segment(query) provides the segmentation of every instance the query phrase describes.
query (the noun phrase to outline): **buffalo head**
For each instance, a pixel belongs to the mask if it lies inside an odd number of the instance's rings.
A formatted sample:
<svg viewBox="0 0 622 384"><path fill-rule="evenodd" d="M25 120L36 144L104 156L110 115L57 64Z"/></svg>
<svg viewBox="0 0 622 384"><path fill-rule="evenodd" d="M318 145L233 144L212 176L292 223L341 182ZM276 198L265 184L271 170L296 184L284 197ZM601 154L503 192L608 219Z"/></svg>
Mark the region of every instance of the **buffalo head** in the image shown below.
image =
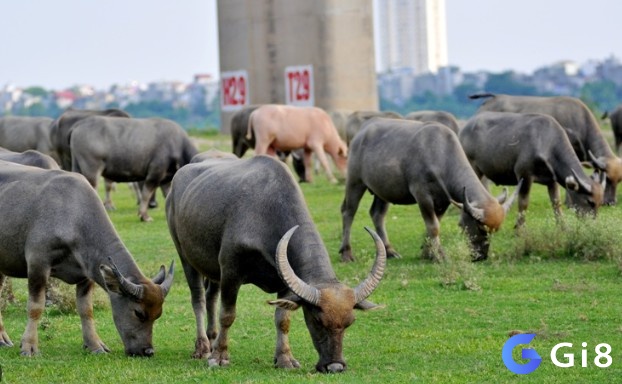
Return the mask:
<svg viewBox="0 0 622 384"><path fill-rule="evenodd" d="M500 227L522 184L522 180L520 180L514 193L508 198L506 189L504 189L503 194L495 199L491 199L485 202L477 204L469 201L465 187L463 190L463 204L452 200L453 204L462 210L459 224L468 237L474 256L473 261L481 261L487 259L490 244L489 239L490 233L496 232Z"/></svg>
<svg viewBox="0 0 622 384"><path fill-rule="evenodd" d="M355 320L353 309L369 310L379 307L366 299L378 285L383 275L386 263L386 251L382 241L376 233L366 228L373 238L376 246L376 256L374 265L368 277L354 289L337 282L314 285L308 284L296 275L288 262L287 251L289 240L298 226L295 226L284 235L278 244L277 249L276 261L278 273L286 285L295 294L285 298L268 302L287 310L295 310L302 306L306 324L315 348L319 355L319 360L316 366L317 371L335 373L344 371L347 366L342 354L343 338L345 331Z"/></svg>
<svg viewBox="0 0 622 384"><path fill-rule="evenodd" d="M174 260L171 264L168 273L162 265L159 272L152 280L147 279L135 283L123 276L111 259L109 265L101 265L100 269L110 298L114 322L123 342L126 354L132 356L144 356L151 357L154 353L152 342L153 322L161 316L164 299L168 293L172 284L174 271Z"/></svg>
<svg viewBox="0 0 622 384"><path fill-rule="evenodd" d="M590 182L587 183L572 170L572 176L568 176L565 180L569 206L577 211L578 214L596 216L599 207L603 204L607 178L605 173L598 171L594 172L590 178Z"/></svg>

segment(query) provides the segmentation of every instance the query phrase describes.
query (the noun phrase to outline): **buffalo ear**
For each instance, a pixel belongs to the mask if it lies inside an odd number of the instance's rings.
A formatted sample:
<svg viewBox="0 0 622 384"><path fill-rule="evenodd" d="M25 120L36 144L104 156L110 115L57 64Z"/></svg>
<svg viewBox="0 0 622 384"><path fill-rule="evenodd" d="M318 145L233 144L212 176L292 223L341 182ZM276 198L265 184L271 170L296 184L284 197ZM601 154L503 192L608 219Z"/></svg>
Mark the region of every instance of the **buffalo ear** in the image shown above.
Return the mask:
<svg viewBox="0 0 622 384"><path fill-rule="evenodd" d="M121 287L119 281L113 271L112 268L106 265L100 265L100 272L103 278L105 283L105 287L108 291L113 293L122 294Z"/></svg>
<svg viewBox="0 0 622 384"><path fill-rule="evenodd" d="M300 306L301 305L297 302L292 300L284 299L276 299L278 300L267 301L268 304L279 307L279 308L292 311L297 310Z"/></svg>
<svg viewBox="0 0 622 384"><path fill-rule="evenodd" d="M362 301L356 304L355 303L354 309L362 310L364 311L381 309L385 307L384 305L378 305L374 303L367 300L362 300Z"/></svg>

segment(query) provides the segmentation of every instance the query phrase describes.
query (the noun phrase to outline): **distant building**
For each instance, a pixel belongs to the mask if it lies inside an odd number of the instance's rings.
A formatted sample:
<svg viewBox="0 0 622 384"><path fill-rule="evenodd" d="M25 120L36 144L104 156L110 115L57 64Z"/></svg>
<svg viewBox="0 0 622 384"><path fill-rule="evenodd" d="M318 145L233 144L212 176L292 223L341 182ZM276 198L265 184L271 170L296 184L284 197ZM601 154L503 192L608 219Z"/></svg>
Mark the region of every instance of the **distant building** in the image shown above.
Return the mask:
<svg viewBox="0 0 622 384"><path fill-rule="evenodd" d="M383 72L406 68L411 69L414 76L438 73L439 69L448 66L446 17L445 8L445 0L375 0L376 29L375 34L377 54L377 72Z"/></svg>

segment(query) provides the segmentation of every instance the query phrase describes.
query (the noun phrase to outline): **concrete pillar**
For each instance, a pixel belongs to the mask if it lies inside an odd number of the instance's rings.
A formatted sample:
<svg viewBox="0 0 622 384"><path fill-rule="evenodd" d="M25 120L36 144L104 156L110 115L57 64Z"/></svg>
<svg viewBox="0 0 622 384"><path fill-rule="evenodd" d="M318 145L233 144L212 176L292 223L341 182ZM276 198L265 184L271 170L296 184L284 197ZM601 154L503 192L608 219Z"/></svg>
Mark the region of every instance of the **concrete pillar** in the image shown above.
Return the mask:
<svg viewBox="0 0 622 384"><path fill-rule="evenodd" d="M374 53L372 0L218 0L218 8L220 59L220 71L225 72L243 70L248 74L247 97L248 104L285 103L285 67L312 64L313 72L314 105L327 110L377 109L378 105ZM228 133L232 111L222 111L221 132Z"/></svg>

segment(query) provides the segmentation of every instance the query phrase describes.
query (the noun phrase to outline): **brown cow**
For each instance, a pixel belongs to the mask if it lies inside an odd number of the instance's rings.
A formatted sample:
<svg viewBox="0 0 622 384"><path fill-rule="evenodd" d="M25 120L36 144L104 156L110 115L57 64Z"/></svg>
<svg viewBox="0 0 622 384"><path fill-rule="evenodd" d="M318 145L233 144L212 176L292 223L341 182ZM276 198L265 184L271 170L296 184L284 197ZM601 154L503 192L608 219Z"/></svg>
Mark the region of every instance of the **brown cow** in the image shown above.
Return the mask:
<svg viewBox="0 0 622 384"><path fill-rule="evenodd" d="M268 154L276 157L276 150L289 151L304 147L305 181L312 181L311 155L314 151L332 183L337 182L330 168L326 154L330 155L341 173L345 176L347 161L347 146L340 138L337 131L328 114L320 108L314 107L301 107L271 104L267 104L258 108L250 115L247 134L247 138L255 134L255 155Z"/></svg>

